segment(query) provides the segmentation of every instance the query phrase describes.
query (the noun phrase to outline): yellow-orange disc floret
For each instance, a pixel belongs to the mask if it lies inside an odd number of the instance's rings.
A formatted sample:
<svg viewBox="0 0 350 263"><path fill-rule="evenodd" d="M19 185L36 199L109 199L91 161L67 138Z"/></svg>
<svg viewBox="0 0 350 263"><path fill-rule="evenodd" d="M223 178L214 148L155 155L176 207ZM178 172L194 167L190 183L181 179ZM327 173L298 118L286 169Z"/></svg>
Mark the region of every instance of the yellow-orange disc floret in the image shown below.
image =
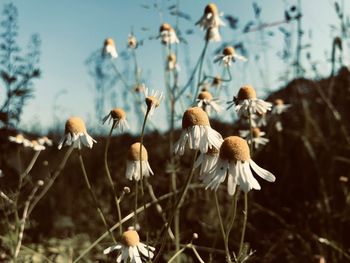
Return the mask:
<svg viewBox="0 0 350 263"><path fill-rule="evenodd" d="M195 125L210 126L209 119L205 111L198 107L193 107L188 109L187 109L183 115L182 122L182 127L183 129L187 129L187 128Z"/></svg>
<svg viewBox="0 0 350 263"><path fill-rule="evenodd" d="M237 136L232 136L225 138L220 148L219 158L226 160L242 161L246 161L250 160L250 152L249 147L247 141Z"/></svg>
<svg viewBox="0 0 350 263"><path fill-rule="evenodd" d="M241 87L238 93L237 97L238 101L241 101L247 99L256 99L256 93L255 89L251 86L250 85L246 85L242 87Z"/></svg>
<svg viewBox="0 0 350 263"><path fill-rule="evenodd" d="M66 121L65 128L65 133L68 134L68 133L73 134L85 133L86 131L86 127L84 122L81 118L77 117L71 117Z"/></svg>
<svg viewBox="0 0 350 263"><path fill-rule="evenodd" d="M119 120L124 119L126 118L126 114L124 110L120 108L114 108L110 113L112 118L115 120Z"/></svg>
<svg viewBox="0 0 350 263"><path fill-rule="evenodd" d="M132 144L129 149L127 158L132 161L140 161L140 144L141 143L137 142L133 144ZM141 157L141 161L147 161L148 159L148 154L146 148L142 145Z"/></svg>
<svg viewBox="0 0 350 263"><path fill-rule="evenodd" d="M138 234L137 231L133 230L126 230L122 235L122 243L125 245L129 247L133 247L140 243L140 239Z"/></svg>

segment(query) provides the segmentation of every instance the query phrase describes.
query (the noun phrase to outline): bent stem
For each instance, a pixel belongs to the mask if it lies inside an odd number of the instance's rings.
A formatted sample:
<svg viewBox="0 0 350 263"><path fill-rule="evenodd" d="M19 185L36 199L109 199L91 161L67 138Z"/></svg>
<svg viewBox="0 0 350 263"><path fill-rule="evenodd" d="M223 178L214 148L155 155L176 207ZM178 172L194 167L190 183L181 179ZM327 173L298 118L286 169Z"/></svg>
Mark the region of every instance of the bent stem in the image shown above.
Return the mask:
<svg viewBox="0 0 350 263"><path fill-rule="evenodd" d="M108 150L110 143L112 132L117 123L116 121L113 121L113 123L108 136L105 148L104 155L104 163L106 174L108 178L108 180L113 192L113 196L117 210L118 216L119 223L120 222L122 218L121 214L120 203L120 199L118 198L116 190L114 185L113 180L110 173L108 165ZM123 232L122 229L122 225L120 225L119 230L119 232L120 236L121 236Z"/></svg>
<svg viewBox="0 0 350 263"><path fill-rule="evenodd" d="M195 168L194 166L197 155L199 150L196 150L193 157L191 170L186 180L185 185L184 185L179 198L171 215L167 222L165 227L165 231L168 231L169 228L172 223L176 213L176 211L182 204L189 188L191 182L194 175ZM161 246L157 255L155 258L154 263L156 263L160 258L161 254L164 249L167 237L167 235L163 235L163 237L161 241Z"/></svg>
<svg viewBox="0 0 350 263"><path fill-rule="evenodd" d="M93 200L95 204L97 210L102 220L104 225L111 236L112 239L115 244L117 243L112 233L112 232L109 231L109 227L107 224L107 222L99 204L95 194L92 188L87 174L82 156L81 151L79 148L78 152L80 165L84 176L85 182Z"/></svg>
<svg viewBox="0 0 350 263"><path fill-rule="evenodd" d="M228 263L232 263L228 246L228 243L226 242L227 236L225 232L225 231L221 215L220 210L220 208L216 191L214 191L215 203L218 216L220 228L222 234L225 247L226 260Z"/></svg>

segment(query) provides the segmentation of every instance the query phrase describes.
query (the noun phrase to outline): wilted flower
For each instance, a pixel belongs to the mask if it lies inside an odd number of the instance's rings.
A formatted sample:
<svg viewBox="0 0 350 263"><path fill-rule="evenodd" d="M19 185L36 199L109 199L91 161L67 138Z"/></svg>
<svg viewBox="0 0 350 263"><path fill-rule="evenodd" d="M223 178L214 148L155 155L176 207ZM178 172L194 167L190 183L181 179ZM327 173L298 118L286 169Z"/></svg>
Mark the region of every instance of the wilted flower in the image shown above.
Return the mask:
<svg viewBox="0 0 350 263"><path fill-rule="evenodd" d="M175 54L170 54L169 56L168 54L167 61L167 70L172 71L170 70L175 70L173 69L179 70L179 67L177 63L177 58Z"/></svg>
<svg viewBox="0 0 350 263"><path fill-rule="evenodd" d="M247 60L245 57L238 54L237 53L233 47L229 46L224 48L222 54L217 56L215 60L214 61L215 63L218 62L220 63L223 62L225 66L231 66L232 62L235 62L236 60L236 59L244 61L248 61Z"/></svg>
<svg viewBox="0 0 350 263"><path fill-rule="evenodd" d="M207 30L206 35L205 37L207 41L220 42L222 40L221 37L220 32L218 27L212 27Z"/></svg>
<svg viewBox="0 0 350 263"><path fill-rule="evenodd" d="M251 129L252 135L252 141L254 148L258 149L260 145L266 145L269 141L270 140L264 137L266 133L262 131L257 127L255 127ZM248 142L249 144L251 143L250 132L249 130L240 130L239 132L241 137L245 138Z"/></svg>
<svg viewBox="0 0 350 263"><path fill-rule="evenodd" d="M127 157L126 177L130 180L134 179L134 180L138 181L141 179L140 172L140 159L141 156L142 167L143 167L142 172L142 177L146 176L147 177L154 174L149 164L148 159L148 154L146 149L142 144L142 148L141 155L140 157L140 143L136 142L130 146Z"/></svg>
<svg viewBox="0 0 350 263"><path fill-rule="evenodd" d="M15 136L9 136L8 138L10 142L13 142L19 144L23 144L23 146L28 147L31 145L31 144L30 140L26 139L22 134L18 134Z"/></svg>
<svg viewBox="0 0 350 263"><path fill-rule="evenodd" d="M284 104L284 101L281 99L277 99L274 101L274 105L272 109L272 114L278 114L278 115L283 113L287 111L287 109L292 105L288 104Z"/></svg>
<svg viewBox="0 0 350 263"><path fill-rule="evenodd" d="M213 168L216 163L219 156L219 152L216 148L212 148L207 151L207 153L201 153L198 157L195 163L194 167L196 168L200 166L201 166L199 175L203 175L209 172Z"/></svg>
<svg viewBox="0 0 350 263"><path fill-rule="evenodd" d="M245 193L253 189L260 190L261 188L258 182L254 177L251 169L260 177L270 182L275 182L275 176L268 171L258 166L251 158L248 143L243 139L237 136L231 136L224 139L219 151L219 157L214 167L209 173L202 175L206 188L217 190L220 184L225 181L226 175L228 175L228 194L233 195L238 184Z"/></svg>
<svg viewBox="0 0 350 263"><path fill-rule="evenodd" d="M128 47L132 49L136 49L138 44L137 41L136 37L135 36L130 34L128 37Z"/></svg>
<svg viewBox="0 0 350 263"><path fill-rule="evenodd" d="M147 107L148 112L149 110L149 115L152 116L154 112L154 109L158 107L160 104L163 98L163 93L161 92L155 91L149 92L149 91L146 87L145 94L145 100Z"/></svg>
<svg viewBox="0 0 350 263"><path fill-rule="evenodd" d="M171 44L175 43L177 44L179 43L179 39L177 37L176 33L174 29L171 25L167 23L163 23L160 28L160 36L162 44L166 45L167 44Z"/></svg>
<svg viewBox="0 0 350 263"><path fill-rule="evenodd" d="M110 56L112 58L117 58L118 56L117 50L116 49L115 44L112 38L108 38L104 41L104 45L102 53L105 56Z"/></svg>
<svg viewBox="0 0 350 263"><path fill-rule="evenodd" d="M197 101L197 106L201 108L210 116L211 110L212 107L217 113L221 111L220 107L219 106L215 101L213 98L211 93L207 91L201 91L198 96Z"/></svg>
<svg viewBox="0 0 350 263"><path fill-rule="evenodd" d="M103 252L104 254L108 254L116 250L118 251L118 255L116 261L116 262L121 263L122 261L125 263L129 262L132 263L142 263L141 256L142 255L147 258L153 259L154 254L152 251L156 250L154 247L148 246L141 242L138 233L134 229L129 229L122 234L122 238L121 242L116 245L106 248Z"/></svg>
<svg viewBox="0 0 350 263"><path fill-rule="evenodd" d="M233 101L227 103L231 105L228 108L232 107L235 103L236 104L235 109L239 117L240 116L249 116L249 115L258 113L260 114L264 114L269 110L271 110L272 104L263 100L259 99L257 99L255 90L252 86L248 85L241 87L236 98L235 96Z"/></svg>
<svg viewBox="0 0 350 263"><path fill-rule="evenodd" d="M186 144L188 144L189 148L195 150L199 149L201 153L206 153L210 149L214 148L219 149L220 146L223 140L221 135L218 132L211 128L207 114L199 107L193 107L188 109L187 109L183 115L182 122L182 128L183 130L179 140L174 144L174 150L175 154L183 155L184 153Z"/></svg>
<svg viewBox="0 0 350 263"><path fill-rule="evenodd" d="M225 24L220 17L216 4L212 3L210 3L205 7L203 16L202 16L198 22L196 22L196 25L199 25L202 29L207 30L211 28L217 28L221 26L225 26Z"/></svg>
<svg viewBox="0 0 350 263"><path fill-rule="evenodd" d="M86 127L84 122L81 118L77 117L71 117L66 121L65 128L65 134L63 138L61 140L58 146L58 149L60 149L65 145L69 145L69 146L73 144L74 148L81 148L81 143L90 148L92 148L94 141L96 144L96 142L87 132Z"/></svg>
<svg viewBox="0 0 350 263"><path fill-rule="evenodd" d="M108 123L109 125L112 120L113 122L114 129L118 128L121 132L122 132L127 129L129 129L129 127L128 123L126 119L126 115L125 111L121 108L113 108L108 115L104 117L103 122L104 124L108 119Z"/></svg>
<svg viewBox="0 0 350 263"><path fill-rule="evenodd" d="M47 137L48 136L44 136L39 138L37 139L39 140L37 140L40 145L44 145L51 146L53 145L52 140Z"/></svg>

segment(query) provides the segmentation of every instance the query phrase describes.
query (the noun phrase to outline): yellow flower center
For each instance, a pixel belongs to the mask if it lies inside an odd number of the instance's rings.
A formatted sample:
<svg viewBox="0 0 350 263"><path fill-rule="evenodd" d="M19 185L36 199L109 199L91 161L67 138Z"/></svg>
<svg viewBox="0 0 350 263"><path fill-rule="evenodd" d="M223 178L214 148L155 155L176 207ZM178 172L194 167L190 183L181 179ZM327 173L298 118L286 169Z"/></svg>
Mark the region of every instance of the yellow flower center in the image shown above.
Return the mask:
<svg viewBox="0 0 350 263"><path fill-rule="evenodd" d="M256 93L255 89L251 86L250 85L246 85L242 87L241 87L238 93L237 98L240 101L247 99L255 99L256 97Z"/></svg>
<svg viewBox="0 0 350 263"><path fill-rule="evenodd" d="M118 120L125 119L126 115L125 111L123 109L119 108L114 108L110 113L112 118L115 120Z"/></svg>
<svg viewBox="0 0 350 263"><path fill-rule="evenodd" d="M132 144L129 149L127 158L132 161L140 161L140 144L141 143L137 142L133 144ZM141 161L147 161L148 159L148 154L146 149L142 144Z"/></svg>
<svg viewBox="0 0 350 263"><path fill-rule="evenodd" d="M170 62L174 62L174 64L177 60L176 55L174 54L170 54L168 57L168 61Z"/></svg>
<svg viewBox="0 0 350 263"><path fill-rule="evenodd" d="M212 84L214 86L219 86L220 85L222 81L220 76L217 76L213 79Z"/></svg>
<svg viewBox="0 0 350 263"><path fill-rule="evenodd" d="M216 15L218 14L218 10L216 4L212 3L208 4L205 8L204 13L207 14L211 13L212 14Z"/></svg>
<svg viewBox="0 0 350 263"><path fill-rule="evenodd" d="M261 132L259 128L257 127L253 128L252 129L252 134L254 138L259 138L260 136L260 132Z"/></svg>
<svg viewBox="0 0 350 263"><path fill-rule="evenodd" d="M152 107L150 106L158 107L160 105L160 101L155 97L153 96L149 96L147 97L146 97L145 101L148 108Z"/></svg>
<svg viewBox="0 0 350 263"><path fill-rule="evenodd" d="M284 101L281 99L277 99L273 102L275 102L275 105L284 105Z"/></svg>
<svg viewBox="0 0 350 263"><path fill-rule="evenodd" d="M106 40L105 38L104 45L105 47L109 45L114 46L115 46L114 40L111 38L107 38Z"/></svg>
<svg viewBox="0 0 350 263"><path fill-rule="evenodd" d="M247 141L237 136L231 136L226 138L225 138L221 146L219 156L222 159L227 160L242 161L246 161L250 160L250 152L249 147Z"/></svg>
<svg viewBox="0 0 350 263"><path fill-rule="evenodd" d="M163 23L160 27L160 31L159 29L160 32L165 31L173 31L174 30L171 25L167 23Z"/></svg>
<svg viewBox="0 0 350 263"><path fill-rule="evenodd" d="M223 55L226 56L231 56L235 54L235 49L233 47L229 46L227 47L225 47L223 51Z"/></svg>
<svg viewBox="0 0 350 263"><path fill-rule="evenodd" d="M138 235L137 231L133 230L126 230L122 235L122 243L127 246L129 247L133 247L137 245L140 241L139 235Z"/></svg>
<svg viewBox="0 0 350 263"><path fill-rule="evenodd" d="M75 134L82 133L86 132L86 127L84 122L81 118L77 117L71 117L66 121L65 128L65 133Z"/></svg>
<svg viewBox="0 0 350 263"><path fill-rule="evenodd" d="M201 91L198 96L198 99L203 100L204 100L204 99L209 101L213 99L211 98L213 98L211 93L207 91Z"/></svg>
<svg viewBox="0 0 350 263"><path fill-rule="evenodd" d="M207 114L201 108L197 107L194 107L187 109L184 114L182 120L182 125L183 129L196 125L210 126L209 120Z"/></svg>

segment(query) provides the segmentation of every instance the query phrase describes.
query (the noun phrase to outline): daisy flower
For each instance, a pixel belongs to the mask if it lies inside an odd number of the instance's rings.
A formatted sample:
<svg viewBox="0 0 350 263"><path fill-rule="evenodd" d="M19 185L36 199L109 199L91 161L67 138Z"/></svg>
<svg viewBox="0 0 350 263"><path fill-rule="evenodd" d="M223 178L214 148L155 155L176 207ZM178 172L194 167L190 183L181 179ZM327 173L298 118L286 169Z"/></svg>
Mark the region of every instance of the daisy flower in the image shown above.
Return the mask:
<svg viewBox="0 0 350 263"><path fill-rule="evenodd" d="M118 251L118 255L115 262L119 263L123 262L124 263L142 263L141 256L152 259L154 255L153 251L156 249L154 247L148 246L141 242L138 233L134 229L129 229L122 234L122 238L121 242L116 245L107 248L102 252L107 255L113 251Z"/></svg>
<svg viewBox="0 0 350 263"><path fill-rule="evenodd" d="M176 33L174 29L171 25L167 23L163 23L160 28L160 36L162 44L166 45L167 44L171 44L175 43L177 44L179 43L179 39L177 37Z"/></svg>
<svg viewBox="0 0 350 263"><path fill-rule="evenodd" d="M252 86L248 85L241 87L238 93L237 97L234 97L233 101L227 103L231 105L228 108L228 109L234 105L235 104L236 104L235 109L239 117L240 116L247 116L258 113L259 114L264 114L268 111L271 110L272 104L263 100L259 99L257 99L255 90Z"/></svg>
<svg viewBox="0 0 350 263"><path fill-rule="evenodd" d="M126 177L130 180L134 180L138 181L143 177L149 177L149 176L154 174L149 164L148 159L148 153L143 144L142 147L141 156L142 168L143 166L142 172L142 176L140 176L140 144L141 143L137 142L130 146L127 157Z"/></svg>
<svg viewBox="0 0 350 263"><path fill-rule="evenodd" d="M145 94L145 100L147 107L148 112L149 110L149 116L152 116L154 112L155 108L157 108L160 104L163 98L163 94L162 92L154 91L154 89L151 93L146 87Z"/></svg>
<svg viewBox="0 0 350 263"><path fill-rule="evenodd" d="M201 108L197 107L194 107L187 109L183 115L182 122L182 132L180 138L174 145L174 150L175 154L183 155L184 153L186 144L188 144L189 148L195 150L199 149L201 153L206 153L210 149L214 148L219 149L220 146L223 140L221 135L210 126L208 115Z"/></svg>
<svg viewBox="0 0 350 263"><path fill-rule="evenodd" d="M205 39L208 41L216 42L220 42L222 39L220 34L219 27L212 27L208 29L206 33Z"/></svg>
<svg viewBox="0 0 350 263"><path fill-rule="evenodd" d="M219 106L215 101L213 98L211 93L207 91L201 91L198 96L197 100L197 107L198 107L202 108L210 117L211 109L212 107L218 114L221 110Z"/></svg>
<svg viewBox="0 0 350 263"><path fill-rule="evenodd" d="M258 182L253 175L252 170L259 176L269 182L275 182L275 176L268 171L260 167L251 159L249 147L247 141L237 136L231 136L224 139L219 151L219 157L215 165L209 173L202 175L206 188L217 190L220 184L225 181L226 175L228 175L227 185L228 193L233 196L237 184L245 193L253 189L260 190L261 188Z"/></svg>
<svg viewBox="0 0 350 263"><path fill-rule="evenodd" d="M196 22L196 25L199 25L203 30L207 30L211 28L217 28L221 26L225 26L225 24L220 17L223 14L219 14L216 4L212 3L210 3L205 7L203 16L202 16L198 22Z"/></svg>
<svg viewBox="0 0 350 263"><path fill-rule="evenodd" d="M92 148L94 141L96 144L96 142L87 132L86 127L84 122L81 118L77 117L71 117L66 121L65 128L65 134L63 138L61 140L58 146L58 150L59 149L63 148L61 147L67 145L73 145L75 149L76 148L81 148L81 143L90 148Z"/></svg>
<svg viewBox="0 0 350 263"><path fill-rule="evenodd" d="M108 125L113 119L113 128L115 129L117 128L122 132L127 129L129 129L129 127L128 123L126 119L126 114L124 110L120 108L113 108L108 115L103 118L103 123L105 123L108 119Z"/></svg>
<svg viewBox="0 0 350 263"><path fill-rule="evenodd" d="M132 49L136 49L138 44L136 37L134 35L130 34L128 37L128 39L127 46Z"/></svg>
<svg viewBox="0 0 350 263"><path fill-rule="evenodd" d="M217 56L215 60L214 61L216 64L217 62L221 63L223 62L225 66L231 66L232 62L235 62L236 60L247 61L247 58L238 54L237 53L233 47L229 46L224 48L222 54Z"/></svg>
<svg viewBox="0 0 350 263"><path fill-rule="evenodd" d="M252 127L260 127L267 126L266 113L261 114L257 113L259 114L252 114L251 119L252 123Z"/></svg>
<svg viewBox="0 0 350 263"><path fill-rule="evenodd" d="M30 147L35 151L40 151L45 150L45 146L41 144L37 141L36 140L32 140L31 143Z"/></svg>
<svg viewBox="0 0 350 263"><path fill-rule="evenodd" d="M105 56L110 56L112 58L117 58L118 56L118 54L115 45L114 40L112 38L108 38L104 41L104 45L102 53Z"/></svg>
<svg viewBox="0 0 350 263"><path fill-rule="evenodd" d="M15 136L9 136L8 138L10 142L13 142L17 144L23 144L23 146L28 147L32 144L31 143L30 140L26 139L23 135L24 134L18 134Z"/></svg>
<svg viewBox="0 0 350 263"><path fill-rule="evenodd" d="M167 69L168 71L175 70L179 70L179 67L177 63L177 58L175 54L170 54L167 58Z"/></svg>
<svg viewBox="0 0 350 263"><path fill-rule="evenodd" d="M262 137L266 135L266 133L262 131L257 127L253 128L252 129L252 139L253 145L255 149L258 149L260 145L266 145L269 141L270 140L264 137ZM241 137L246 138L249 144L251 143L250 132L249 130L240 130L239 132Z"/></svg>
<svg viewBox="0 0 350 263"><path fill-rule="evenodd" d="M48 136L44 136L39 138L37 139L39 140L37 140L40 145L43 145L52 146L53 144L52 140L47 137Z"/></svg>
<svg viewBox="0 0 350 263"><path fill-rule="evenodd" d="M272 114L276 114L279 115L287 111L287 109L292 105L288 104L284 104L284 101L281 99L277 99L274 101L274 105L272 109Z"/></svg>
<svg viewBox="0 0 350 263"><path fill-rule="evenodd" d="M218 76L215 76L212 80L211 86L214 87L220 87L222 83L222 81L221 76L217 75Z"/></svg>
<svg viewBox="0 0 350 263"><path fill-rule="evenodd" d="M209 149L207 153L201 153L198 157L195 163L194 167L196 168L200 166L201 166L199 175L203 175L207 173L213 168L216 163L219 156L219 152L217 149L213 148L211 149Z"/></svg>

